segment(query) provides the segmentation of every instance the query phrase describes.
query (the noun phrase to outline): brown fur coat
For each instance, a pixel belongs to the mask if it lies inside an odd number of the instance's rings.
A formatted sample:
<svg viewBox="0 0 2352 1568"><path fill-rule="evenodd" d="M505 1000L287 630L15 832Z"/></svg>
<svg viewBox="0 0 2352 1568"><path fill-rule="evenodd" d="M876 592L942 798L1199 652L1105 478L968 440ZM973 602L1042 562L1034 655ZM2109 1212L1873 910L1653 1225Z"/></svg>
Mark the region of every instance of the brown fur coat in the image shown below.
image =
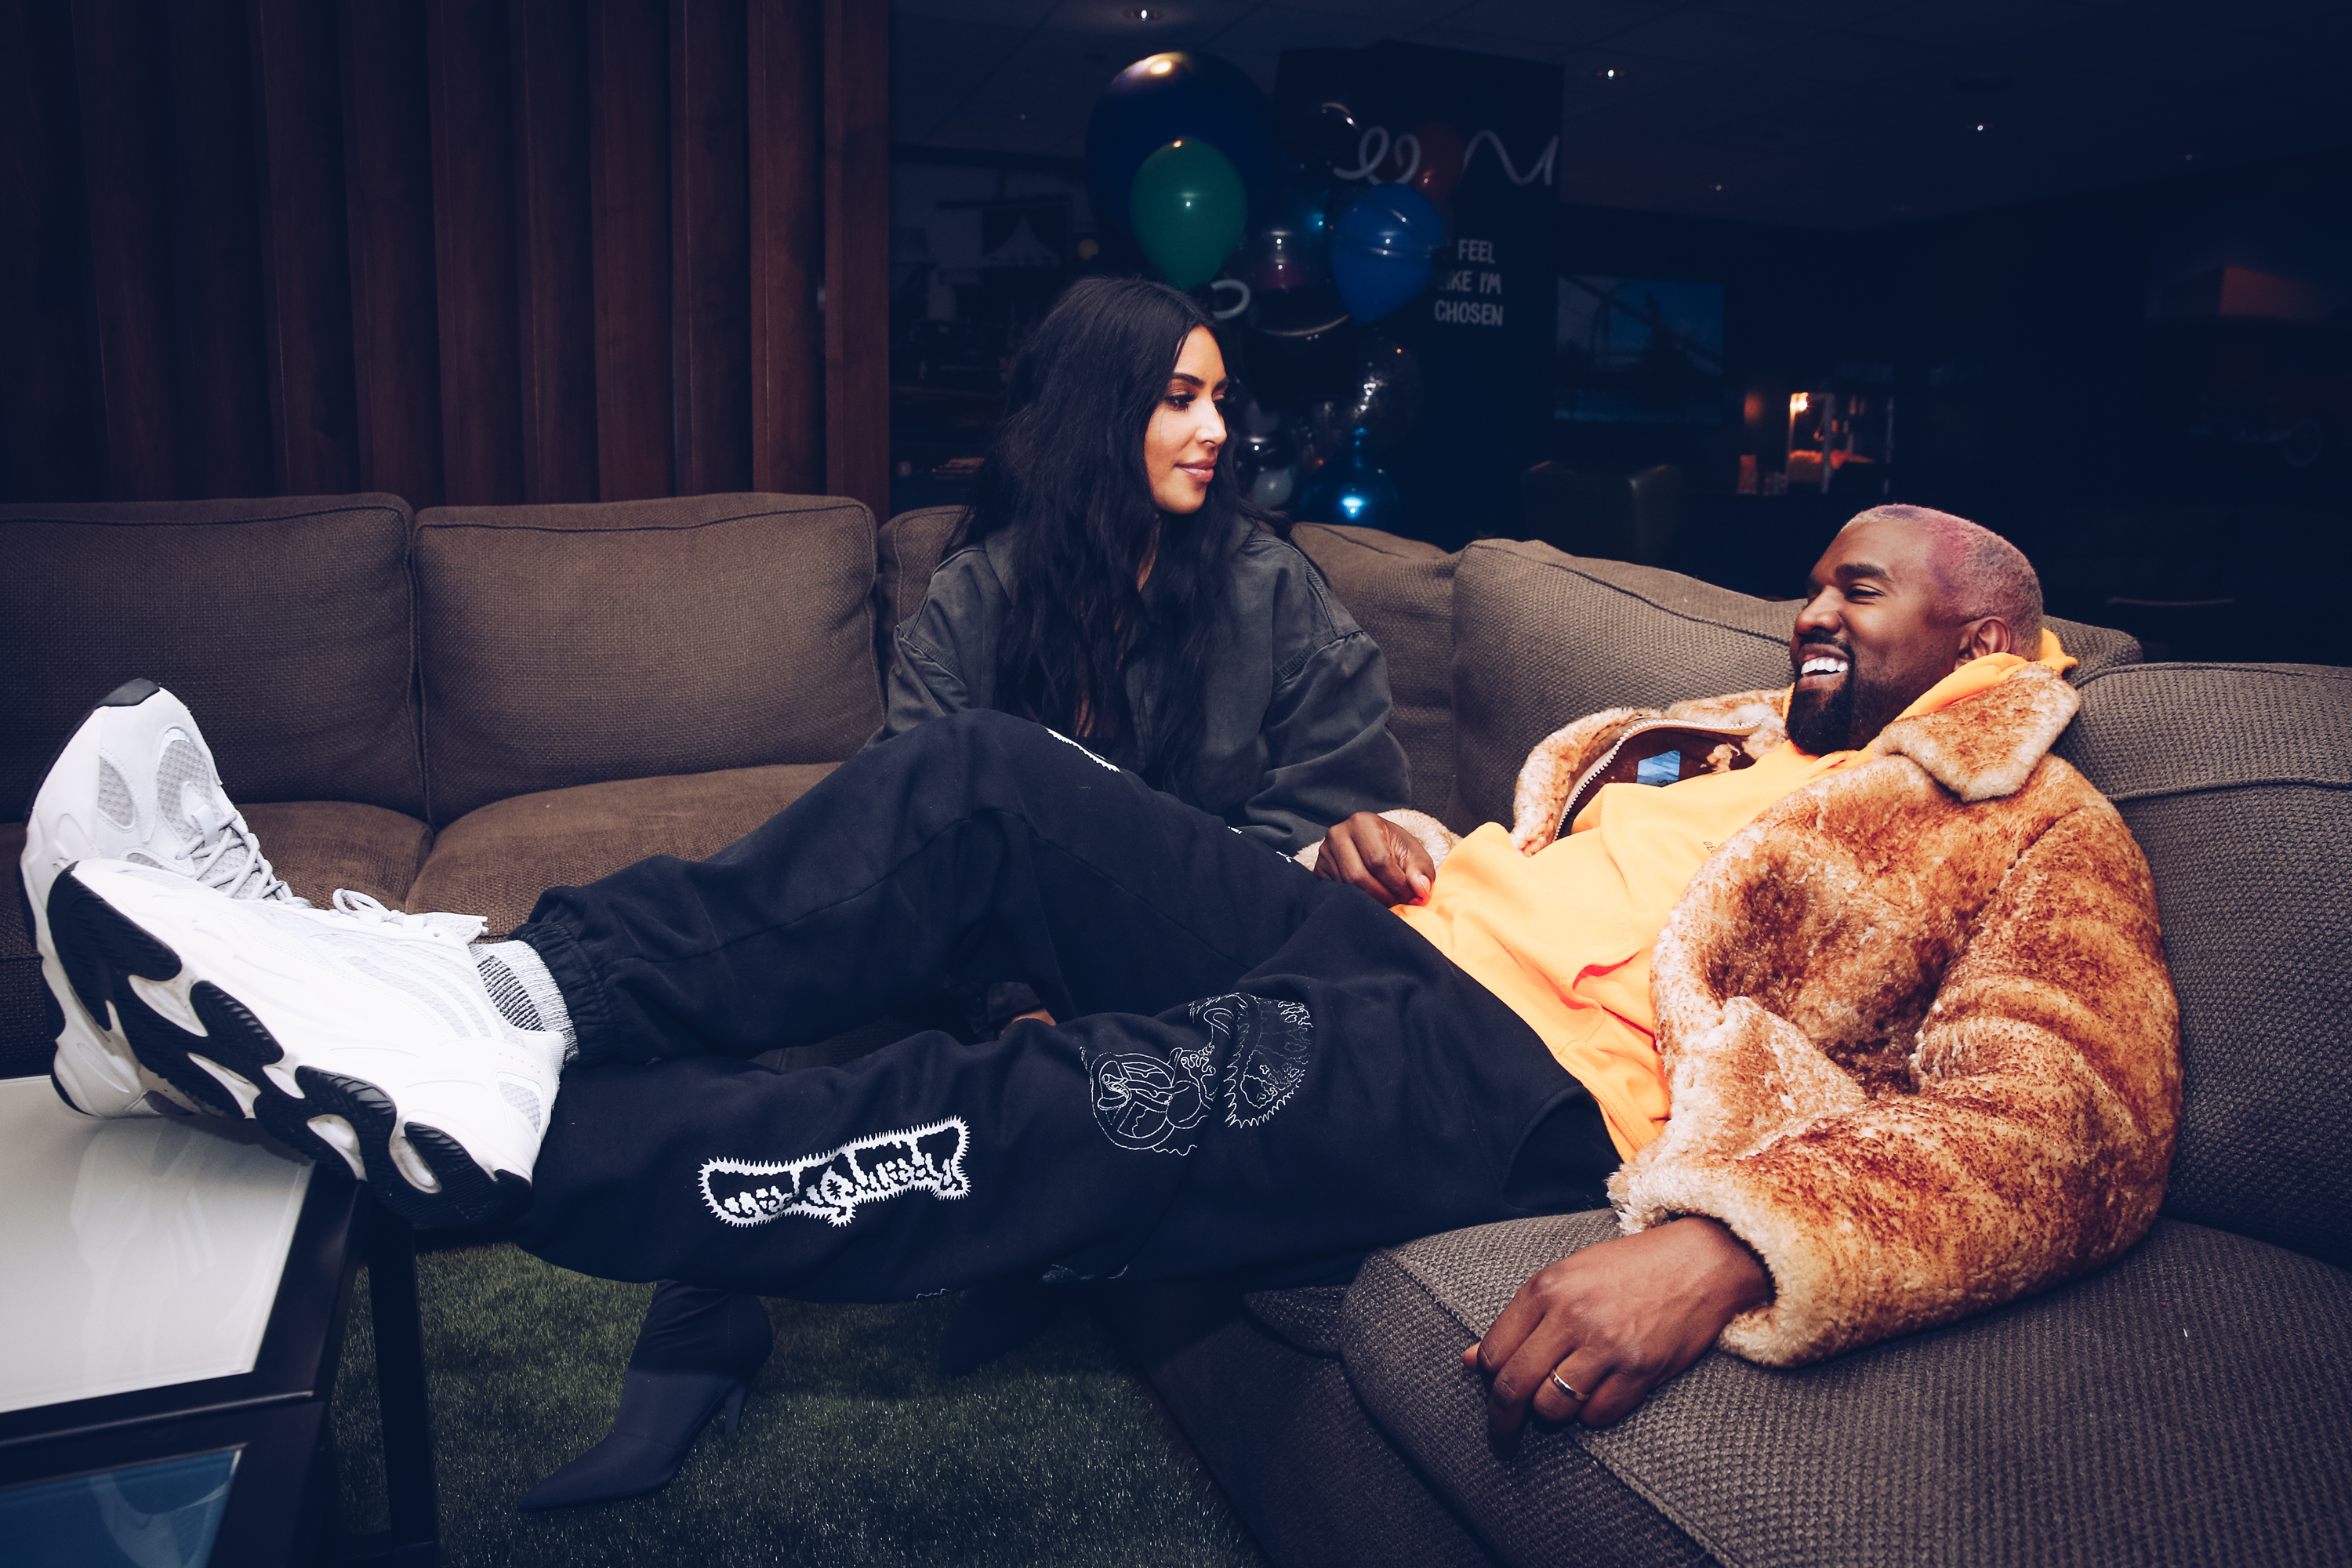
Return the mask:
<svg viewBox="0 0 2352 1568"><path fill-rule="evenodd" d="M1943 711L1892 723L1856 763L1780 800L1708 858L1670 915L1653 956L1653 1001L1674 1108L1667 1129L1613 1177L1611 1194L1629 1233L1691 1214L1715 1216L1753 1247L1772 1273L1775 1297L1726 1328L1723 1347L1765 1364L1791 1365L1987 1310L2106 1263L2136 1242L2155 1220L2173 1150L2179 1094L2178 1017L2147 862L2115 808L2050 748L2080 704L2063 679L2032 666ZM1549 842L1570 783L1630 724L1659 714L1618 709L1577 721L1539 744L1520 774L1513 839L1528 854ZM1747 744L1759 754L1782 740L1774 693L1750 693L1678 705L1664 716L1696 723L1759 725Z"/></svg>

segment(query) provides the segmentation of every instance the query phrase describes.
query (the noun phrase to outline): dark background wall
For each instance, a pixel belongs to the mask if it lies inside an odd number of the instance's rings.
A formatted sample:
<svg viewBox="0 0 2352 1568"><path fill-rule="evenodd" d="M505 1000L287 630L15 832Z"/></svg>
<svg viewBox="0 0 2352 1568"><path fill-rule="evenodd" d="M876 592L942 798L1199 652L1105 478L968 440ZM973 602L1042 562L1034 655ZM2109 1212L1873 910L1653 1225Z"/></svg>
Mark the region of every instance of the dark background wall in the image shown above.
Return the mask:
<svg viewBox="0 0 2352 1568"><path fill-rule="evenodd" d="M1561 207L1561 271L1722 283L1727 391L1738 403L1717 426L1555 425L1553 458L1600 473L1671 462L1684 472L1687 498L1677 565L1757 592L1789 592L1834 526L1876 495L1735 497L1738 456L1755 453L1767 471L1780 465L1790 392L1830 384L1842 363L1891 364L1898 415L1895 498L1974 516L2015 539L2042 564L2053 603L2071 615L2128 626L2175 656L2352 660L2341 608L2352 596L2352 320L2265 321L2162 305L2168 272L2240 254L2263 262L2279 223L2305 215L2299 243L2324 267L2352 275L2352 228L2329 226L2325 213L2352 214L2352 152L2299 156L2078 196L1849 234L1571 205ZM2273 437L2297 418L2320 426L2320 455L2298 468Z"/></svg>
<svg viewBox="0 0 2352 1568"><path fill-rule="evenodd" d="M11 500L139 500L387 489L418 505L604 500L750 489L849 494L887 505L887 9L849 0L6 0L0 19L0 494Z"/></svg>

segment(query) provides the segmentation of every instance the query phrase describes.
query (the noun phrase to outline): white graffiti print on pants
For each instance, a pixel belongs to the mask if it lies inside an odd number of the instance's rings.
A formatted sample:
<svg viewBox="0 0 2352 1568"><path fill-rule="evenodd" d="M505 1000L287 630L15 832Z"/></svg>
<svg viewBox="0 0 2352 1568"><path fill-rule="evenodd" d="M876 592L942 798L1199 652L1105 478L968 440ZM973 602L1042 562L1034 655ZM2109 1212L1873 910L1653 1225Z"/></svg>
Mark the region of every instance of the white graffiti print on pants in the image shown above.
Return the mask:
<svg viewBox="0 0 2352 1568"><path fill-rule="evenodd" d="M701 1194L713 1215L726 1225L750 1227L788 1214L818 1218L836 1226L848 1225L860 1205L924 1190L942 1200L961 1199L971 1190L963 1164L971 1136L965 1121L952 1117L923 1126L866 1137L826 1152L787 1162L749 1162L722 1158L709 1160L698 1173Z"/></svg>
<svg viewBox="0 0 2352 1568"><path fill-rule="evenodd" d="M1108 1138L1118 1146L1134 1151L1189 1154L1199 1142L1192 1134L1212 1110L1216 1097L1219 1058L1223 1058L1226 1126L1255 1129L1287 1104L1305 1079L1316 1035L1310 1012L1303 1003L1234 994L1190 1003L1187 1012L1208 1036L1198 1048L1173 1047L1167 1056L1139 1051L1102 1055L1089 1065L1095 1118Z"/></svg>

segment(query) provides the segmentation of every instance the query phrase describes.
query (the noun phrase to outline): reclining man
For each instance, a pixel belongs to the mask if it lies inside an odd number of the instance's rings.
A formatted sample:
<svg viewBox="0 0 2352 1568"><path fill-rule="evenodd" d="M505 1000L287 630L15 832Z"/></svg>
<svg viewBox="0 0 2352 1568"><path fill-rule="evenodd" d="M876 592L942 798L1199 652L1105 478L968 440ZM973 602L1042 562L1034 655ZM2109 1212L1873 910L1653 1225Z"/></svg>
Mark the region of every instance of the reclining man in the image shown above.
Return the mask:
<svg viewBox="0 0 2352 1568"><path fill-rule="evenodd" d="M25 865L47 973L65 1015L59 1086L113 1080L259 1121L290 1146L351 1165L394 1209L432 1223L474 1222L529 1203L522 1244L566 1268L823 1300L899 1299L1007 1279L1254 1278L1475 1223L1615 1204L1623 1233L1531 1279L1465 1360L1490 1381L1489 1423L1507 1438L1528 1415L1609 1423L1715 1344L1765 1364L1791 1365L1991 1307L2112 1260L2153 1222L2171 1155L2179 1093L2177 1017L2145 861L2115 809L2049 749L2078 705L2025 558L1990 532L1942 513L1883 507L1854 519L1822 557L1793 633L1791 689L1591 716L1546 740L1521 774L1513 831L1491 824L1460 841L1427 818L1351 817L1319 845L1310 876L1039 726L986 712L935 721L862 755L710 862L649 859L589 887L551 889L509 942L467 948L478 921L290 904L224 800L131 755L139 707L93 713L37 800ZM835 1033L922 996L943 980L1027 979L1059 1022L1018 1021L992 1044L920 1034L845 1067L777 1075L743 1058ZM185 808L185 850L131 860L103 826ZM180 792L133 814L124 792Z"/></svg>

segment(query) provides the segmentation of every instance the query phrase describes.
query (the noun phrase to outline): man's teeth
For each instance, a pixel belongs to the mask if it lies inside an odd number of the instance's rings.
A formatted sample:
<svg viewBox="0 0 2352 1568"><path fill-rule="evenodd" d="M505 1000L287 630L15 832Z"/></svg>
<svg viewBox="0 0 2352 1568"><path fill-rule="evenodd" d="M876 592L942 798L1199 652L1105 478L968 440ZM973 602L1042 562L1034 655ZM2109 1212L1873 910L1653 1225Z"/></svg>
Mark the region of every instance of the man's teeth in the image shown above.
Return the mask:
<svg viewBox="0 0 2352 1568"><path fill-rule="evenodd" d="M1825 656L1821 656L1805 660L1801 668L1801 675L1843 673L1848 667L1845 660Z"/></svg>

